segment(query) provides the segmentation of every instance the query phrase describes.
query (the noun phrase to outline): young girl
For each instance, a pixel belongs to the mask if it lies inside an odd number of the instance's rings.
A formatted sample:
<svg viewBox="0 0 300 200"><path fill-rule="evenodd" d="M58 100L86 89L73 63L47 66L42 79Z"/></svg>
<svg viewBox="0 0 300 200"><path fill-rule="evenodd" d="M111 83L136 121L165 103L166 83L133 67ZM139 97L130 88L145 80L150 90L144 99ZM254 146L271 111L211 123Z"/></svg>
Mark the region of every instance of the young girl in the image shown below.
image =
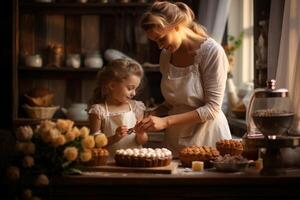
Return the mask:
<svg viewBox="0 0 300 200"><path fill-rule="evenodd" d="M98 85L94 91L93 97L91 101L91 106L89 110L89 119L91 132L95 133L98 131L105 133L108 138L108 148L111 155L113 156L116 150L122 148L137 148L146 143L148 139L148 137L146 133L140 129L134 129L135 126L138 121L142 120L145 107L143 103L132 99L136 94L136 90L138 87L143 76L143 71L140 65L133 61L125 59L118 59L112 61L101 70L98 74Z"/></svg>

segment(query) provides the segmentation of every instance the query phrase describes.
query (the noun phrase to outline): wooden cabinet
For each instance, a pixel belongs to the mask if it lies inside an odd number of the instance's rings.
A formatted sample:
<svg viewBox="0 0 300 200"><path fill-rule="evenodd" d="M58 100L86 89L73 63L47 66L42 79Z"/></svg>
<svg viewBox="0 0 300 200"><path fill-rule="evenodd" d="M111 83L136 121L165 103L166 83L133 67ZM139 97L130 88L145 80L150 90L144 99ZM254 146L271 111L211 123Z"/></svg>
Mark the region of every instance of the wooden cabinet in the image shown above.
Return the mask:
<svg viewBox="0 0 300 200"><path fill-rule="evenodd" d="M80 102L87 103L92 94L93 90L96 85L96 76L98 69L85 67L83 63L86 54L92 52L97 52L101 54L105 64L103 56L106 49L116 49L124 53L142 63L147 62L158 63L159 51L155 44L152 43L148 40L138 24L141 15L147 8L151 4L147 3L137 3L140 1L132 1L132 3L117 3L120 1L112 1L108 3L100 3L103 1L92 1L96 3L80 3L76 0L62 0L49 3L40 3L34 0L14 0L13 9L13 113L13 119L14 125L29 124L34 124L39 122L39 120L29 119L23 108L24 102L24 94L34 87L41 86L47 87L55 93L53 104L62 107L68 107L72 103L76 103ZM151 87L142 94L136 96L141 100L149 99L153 95L157 101L162 101L159 88L160 74L158 68L152 69L145 69L148 82ZM80 54L81 58L81 65L78 69L66 67L64 63L68 54L75 54ZM25 60L26 56L40 54L43 63L41 67L29 67L25 65ZM58 46L62 49L60 60L60 65L56 67L52 66L51 47ZM54 118L64 117L63 112L59 110L55 113ZM86 122L81 122L79 124L86 124Z"/></svg>

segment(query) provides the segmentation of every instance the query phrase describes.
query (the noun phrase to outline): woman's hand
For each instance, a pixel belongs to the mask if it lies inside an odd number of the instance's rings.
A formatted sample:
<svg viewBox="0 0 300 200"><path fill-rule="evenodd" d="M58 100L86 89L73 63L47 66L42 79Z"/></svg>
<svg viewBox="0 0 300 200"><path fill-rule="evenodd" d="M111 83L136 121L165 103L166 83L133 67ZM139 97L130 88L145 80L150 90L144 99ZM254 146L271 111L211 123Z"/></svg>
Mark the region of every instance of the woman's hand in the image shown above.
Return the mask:
<svg viewBox="0 0 300 200"><path fill-rule="evenodd" d="M159 131L164 129L168 127L168 122L166 117L162 118L150 115L151 116L149 116L145 118L136 125L135 129L139 131L146 131L144 132L153 131Z"/></svg>

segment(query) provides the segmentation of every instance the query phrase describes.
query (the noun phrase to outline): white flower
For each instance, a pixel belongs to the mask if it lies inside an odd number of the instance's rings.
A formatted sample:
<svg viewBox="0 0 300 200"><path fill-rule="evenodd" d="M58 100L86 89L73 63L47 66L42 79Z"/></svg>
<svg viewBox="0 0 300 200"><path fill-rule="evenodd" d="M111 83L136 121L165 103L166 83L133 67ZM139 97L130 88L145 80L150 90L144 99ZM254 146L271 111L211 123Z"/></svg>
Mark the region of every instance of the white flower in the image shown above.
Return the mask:
<svg viewBox="0 0 300 200"><path fill-rule="evenodd" d="M48 177L44 174L40 174L36 179L35 184L37 187L40 187L49 185L49 181Z"/></svg>
<svg viewBox="0 0 300 200"><path fill-rule="evenodd" d="M25 156L23 159L23 166L26 167L30 168L31 167L34 165L34 158L30 156Z"/></svg>
<svg viewBox="0 0 300 200"><path fill-rule="evenodd" d="M25 155L31 155L35 153L35 144L31 142L27 143L25 143L23 149L22 150Z"/></svg>
<svg viewBox="0 0 300 200"><path fill-rule="evenodd" d="M16 134L16 138L21 141L27 141L31 140L31 139L33 135L33 131L31 127L29 126L22 126L18 128Z"/></svg>
<svg viewBox="0 0 300 200"><path fill-rule="evenodd" d="M27 200L31 199L32 197L32 190L28 189L24 189L22 192L22 199Z"/></svg>
<svg viewBox="0 0 300 200"><path fill-rule="evenodd" d="M14 166L11 166L7 168L7 176L9 179L9 180L13 181L17 181L20 177L20 171L18 167Z"/></svg>

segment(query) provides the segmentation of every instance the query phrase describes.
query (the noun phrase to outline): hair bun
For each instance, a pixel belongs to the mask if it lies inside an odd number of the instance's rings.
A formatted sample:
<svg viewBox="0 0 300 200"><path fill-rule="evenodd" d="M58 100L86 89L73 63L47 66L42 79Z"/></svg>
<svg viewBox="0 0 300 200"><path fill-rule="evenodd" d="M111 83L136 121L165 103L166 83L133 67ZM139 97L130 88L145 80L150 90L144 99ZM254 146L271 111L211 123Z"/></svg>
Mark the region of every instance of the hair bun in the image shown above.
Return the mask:
<svg viewBox="0 0 300 200"><path fill-rule="evenodd" d="M175 5L183 12L188 16L190 22L192 22L195 18L195 16L193 12L190 8L191 7L188 7L185 3L181 2L176 2Z"/></svg>

